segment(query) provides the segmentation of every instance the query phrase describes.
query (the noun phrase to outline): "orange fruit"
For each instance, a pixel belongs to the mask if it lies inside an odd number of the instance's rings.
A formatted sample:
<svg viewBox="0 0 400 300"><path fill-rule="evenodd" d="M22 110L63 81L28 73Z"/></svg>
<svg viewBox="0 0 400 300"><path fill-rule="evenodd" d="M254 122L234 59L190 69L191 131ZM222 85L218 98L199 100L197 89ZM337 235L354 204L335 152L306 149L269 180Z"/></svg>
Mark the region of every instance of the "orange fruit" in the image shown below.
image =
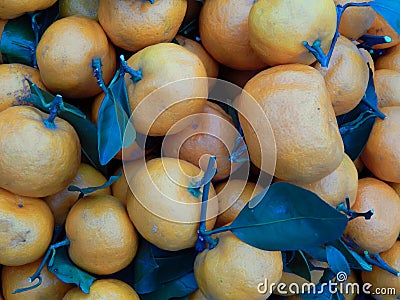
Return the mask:
<svg viewBox="0 0 400 300"><path fill-rule="evenodd" d="M104 29L108 36L115 45L129 51L135 52L151 45L164 42L170 42L177 33L185 15L187 7L187 0L155 0L153 4L148 1L134 0L135 1L113 0L101 0L98 11L99 22Z"/></svg>
<svg viewBox="0 0 400 300"><path fill-rule="evenodd" d="M141 167L132 178L130 182L130 186L132 193L128 196L127 203L127 209L130 217L138 231L144 238L158 247L165 250L174 251L194 247L198 236L197 231L199 227L201 204L201 195L197 195L191 192L189 188L191 182L195 180L200 180L203 173L197 166L185 161L173 158L165 158L156 158L147 162L145 167ZM211 184L209 195L209 200L207 210L207 229L212 229L215 223L215 217L218 212L218 204L214 189Z"/></svg>
<svg viewBox="0 0 400 300"><path fill-rule="evenodd" d="M199 113L203 110L208 92L208 86L207 79L202 80L196 77L206 77L207 73L199 57L187 50L182 46L171 43L162 43L150 46L136 53L128 59L127 63L133 70L142 70L142 79L135 83L131 80L131 76L127 74L125 77L134 126L137 131L145 135L156 136L164 136L175 123L192 114ZM175 132L168 132L171 134Z"/></svg>
<svg viewBox="0 0 400 300"><path fill-rule="evenodd" d="M87 1L75 0L61 0L59 1L60 13L60 17L62 18L75 15L87 17L94 20L98 20L98 16L97 14L100 1L101 0L91 0Z"/></svg>
<svg viewBox="0 0 400 300"><path fill-rule="evenodd" d="M355 45L351 41L344 37L340 36L337 41L331 59L327 68L323 68L318 62L315 67L324 77L330 96L331 101L336 115L342 115L352 110L358 105L365 93L368 84L369 76L369 72L368 67L363 57Z"/></svg>
<svg viewBox="0 0 400 300"><path fill-rule="evenodd" d="M80 164L81 152L79 137L72 126L63 119L56 117L54 121L55 128L47 128L44 121L50 116L35 108L28 106L14 106L0 112L0 187L20 195L34 197L42 197L54 194L62 190L68 186L76 175Z"/></svg>
<svg viewBox="0 0 400 300"><path fill-rule="evenodd" d="M207 77L214 78L218 77L219 65L213 58L205 49L201 44L184 36L178 35L175 38L181 46L198 56L202 62L205 68L207 75Z"/></svg>
<svg viewBox="0 0 400 300"><path fill-rule="evenodd" d="M249 201L263 190L263 187L251 182L247 182L243 180L233 179L225 182L219 183L215 188L217 194L219 205L219 213L217 218L216 227L220 227L232 222L233 222L240 212Z"/></svg>
<svg viewBox="0 0 400 300"><path fill-rule="evenodd" d="M41 257L46 251L51 241L53 232L54 220L51 211L45 202L39 199L20 196L11 193L3 189L0 189L0 264L10 266L18 266L33 262Z"/></svg>
<svg viewBox="0 0 400 300"><path fill-rule="evenodd" d="M355 167L356 167L359 174L363 171L364 167L364 163L362 161L360 157L358 157L354 162Z"/></svg>
<svg viewBox="0 0 400 300"><path fill-rule="evenodd" d="M5 27L8 21L9 20L6 20L0 19L0 43L1 41L2 35ZM3 62L2 55L0 51L0 64L4 63Z"/></svg>
<svg viewBox="0 0 400 300"><path fill-rule="evenodd" d="M141 158L145 155L145 150L140 146L136 140L128 147L122 150L122 149L116 154L114 158L120 160L124 159L123 160L127 161L134 160ZM98 116L99 110L105 95L104 93L101 93L95 97L91 107L91 120L97 127L98 121Z"/></svg>
<svg viewBox="0 0 400 300"><path fill-rule="evenodd" d="M47 269L46 264L40 274L42 278L41 284L37 287L31 290L15 294L12 293L18 289L29 287L38 282L36 280L31 283L29 279L37 270L43 258L41 258L33 262L20 266L4 266L2 270L2 287L4 295L7 300L40 300L47 299L62 300L67 291L73 287L71 284L67 284L63 282Z"/></svg>
<svg viewBox="0 0 400 300"><path fill-rule="evenodd" d="M262 59L266 63L271 66L282 64L295 63L309 64L313 63L316 59L305 47L301 42L306 41L311 45L317 40L321 40L321 47L324 52L328 51L335 33L336 25L336 9L333 0L303 0L299 1L285 0L257 0L250 11L249 17L249 29L250 45Z"/></svg>
<svg viewBox="0 0 400 300"><path fill-rule="evenodd" d="M271 171L262 166L263 160L268 160L273 150L273 137L260 126L267 121L271 124L276 146L276 161L275 176L281 179L304 184L316 182L331 173L338 168L343 159L344 148L326 85L323 77L317 70L309 66L298 64L291 64L278 66L262 71L248 81L243 89L255 99L248 97L244 92L234 103L239 112L239 118L247 144L251 160L258 168L272 175ZM260 105L265 115L259 112L257 105Z"/></svg>
<svg viewBox="0 0 400 300"><path fill-rule="evenodd" d="M400 91L398 87L400 86L400 72L388 69L380 69L375 72L374 77L375 89L378 99L378 106L382 107L391 106L400 106Z"/></svg>
<svg viewBox="0 0 400 300"><path fill-rule="evenodd" d="M201 113L191 118L191 124L181 131L176 134L168 135L164 138L162 149L163 154L168 157L179 158L198 166L205 171L207 168L209 155L216 155L217 171L213 179L215 181L222 180L230 176L239 165L238 163L233 163L229 160L239 134L235 127L231 117L217 104L207 101L206 105Z"/></svg>
<svg viewBox="0 0 400 300"><path fill-rule="evenodd" d="M361 158L366 167L377 177L382 180L400 183L400 135L398 134L400 131L400 107L396 106L390 107L382 107L380 111L388 117L385 120L377 119L372 129L370 136L364 149L361 155Z"/></svg>
<svg viewBox="0 0 400 300"><path fill-rule="evenodd" d="M364 178L359 180L357 195L356 200L350 208L357 212L365 212L372 209L374 213L369 221L361 217L349 221L344 233L345 238L351 243L372 254L380 253L389 249L395 242L399 234L400 226L396 219L400 212L400 198L392 188L387 184L377 179L371 178Z"/></svg>
<svg viewBox="0 0 400 300"><path fill-rule="evenodd" d="M396 46L389 48L385 54L377 59L375 63L375 68L378 69L389 69L394 70L398 72L400 72L400 44L396 45Z"/></svg>
<svg viewBox="0 0 400 300"><path fill-rule="evenodd" d="M53 195L48 196L44 198L47 203L52 211L55 219L55 225L59 226L63 225L68 213L70 209L76 202L78 200L79 192L68 191L68 187ZM70 184L81 188L94 187L103 185L107 180L100 172L91 166L82 162L79 167L78 172L73 180ZM111 195L111 187L103 188L89 194L92 195Z"/></svg>
<svg viewBox="0 0 400 300"><path fill-rule="evenodd" d="M316 194L326 202L332 206L337 207L340 203L345 202L346 197L349 197L350 205L354 203L356 198L358 182L358 173L356 167L351 159L345 154L341 163L338 168L328 175L320 180L316 182L308 184L296 184L299 186L309 190Z"/></svg>
<svg viewBox="0 0 400 300"><path fill-rule="evenodd" d="M72 16L64 18L58 20L49 26L40 40L36 50L37 63L41 73L42 79L47 88L53 92L68 98L82 98L91 97L101 92L93 73L92 62L93 58L100 58L102 62L102 67L103 77L106 84L111 80L115 72L116 64L116 55L112 44L108 41L107 37L102 28L97 22L86 17L78 16Z"/></svg>
<svg viewBox="0 0 400 300"><path fill-rule="evenodd" d="M133 259L136 254L138 246L138 237L135 229L127 214L125 207L121 201L109 195L90 195L79 200L71 209L67 217L65 226L67 237L70 241L69 251L69 255L71 259L76 265L89 272L100 275L111 274L116 272L127 266Z"/></svg>
<svg viewBox="0 0 400 300"><path fill-rule="evenodd" d="M2 0L0 3L1 10L0 11L0 19L13 19L18 17L22 15L27 12L31 12L39 10L43 10L53 5L57 0L37 0L33 1L21 0L18 1L14 0Z"/></svg>
<svg viewBox="0 0 400 300"><path fill-rule="evenodd" d="M398 296L400 296L400 277L394 275L378 267L373 265L371 272L362 271L361 274L363 282L372 285L369 289L370 292L376 295L376 299L397 299ZM381 258L390 266L398 271L400 268L400 241L396 241L392 247L384 252L380 253ZM384 291L388 292L388 288L392 288L391 292L395 291L395 293L391 294L384 295Z"/></svg>
<svg viewBox="0 0 400 300"><path fill-rule="evenodd" d="M396 192L400 197L400 183L389 183L389 184Z"/></svg>
<svg viewBox="0 0 400 300"><path fill-rule="evenodd" d="M207 299L201 291L202 290L198 289L189 295L188 296L188 300L207 300Z"/></svg>
<svg viewBox="0 0 400 300"><path fill-rule="evenodd" d="M368 29L367 34L369 34L379 36L388 36L393 40L391 41L393 42L376 45L372 48L377 49L384 49L392 47L400 43L400 36L387 22L381 15L377 14L376 13L376 17L370 28Z"/></svg>
<svg viewBox="0 0 400 300"><path fill-rule="evenodd" d="M90 293L86 294L81 291L79 287L76 287L68 291L62 300L108 300L112 299L125 300L139 300L139 297L135 291L126 283L120 280L114 279L100 279L95 281L94 281L90 289Z"/></svg>
<svg viewBox="0 0 400 300"><path fill-rule="evenodd" d="M268 279L268 285L276 284L281 280L283 265L281 251L266 251L251 246L243 242L230 232L225 232L218 235L219 240L217 246L211 250L207 249L197 255L194 265L194 271L196 280L201 291L208 299L220 299L241 300L246 299L263 300L269 297L270 293L268 290L266 294L258 293L257 285Z"/></svg>
<svg viewBox="0 0 400 300"><path fill-rule="evenodd" d="M376 17L376 13L372 7L365 6L363 7L348 7L343 14L341 20L339 28L339 33L344 36L351 40L356 40L366 33L373 23ZM358 0L354 1L350 0L334 0L336 6L339 4L344 5L350 2L356 3L365 2L370 2L370 0L365 1L363 0Z"/></svg>
<svg viewBox="0 0 400 300"><path fill-rule="evenodd" d="M34 68L20 64L0 64L0 80L2 84L0 88L0 111L2 111L9 107L23 103L25 98L29 98L31 94L29 84L25 77L32 81L34 83L40 88L46 90L46 89L41 79L40 74L38 70Z"/></svg>
<svg viewBox="0 0 400 300"><path fill-rule="evenodd" d="M234 69L243 70L256 70L264 68L266 66L250 46L249 37L249 31L248 18L250 10L253 5L254 0L229 0L211 1L207 0L202 7L199 18L199 30L202 43L207 51L212 55L214 59L221 63Z"/></svg>

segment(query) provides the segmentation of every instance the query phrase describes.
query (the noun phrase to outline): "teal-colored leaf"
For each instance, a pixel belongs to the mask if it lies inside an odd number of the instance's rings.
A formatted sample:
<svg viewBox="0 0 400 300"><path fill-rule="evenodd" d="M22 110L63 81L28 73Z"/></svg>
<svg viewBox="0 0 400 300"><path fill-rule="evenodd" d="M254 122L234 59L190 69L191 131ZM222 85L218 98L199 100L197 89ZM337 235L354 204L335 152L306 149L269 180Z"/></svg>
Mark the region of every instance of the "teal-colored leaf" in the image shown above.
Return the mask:
<svg viewBox="0 0 400 300"><path fill-rule="evenodd" d="M341 272L345 272L348 276L350 273L350 267L345 257L339 250L332 246L327 245L326 249L327 257L328 264L331 270L336 274L340 273Z"/></svg>
<svg viewBox="0 0 400 300"><path fill-rule="evenodd" d="M164 285L179 279L186 274L193 271L193 266L196 255L196 253L193 248L179 251L166 251L158 248L144 240L142 240L136 257L135 257L133 269L134 269L134 289L139 294L148 294L160 290Z"/></svg>
<svg viewBox="0 0 400 300"><path fill-rule="evenodd" d="M315 194L307 190L292 184L284 182L279 182L271 185L268 190L260 192L263 196L256 206L249 204L245 206L237 217L228 228L241 240L255 247L266 250L278 250L282 251L293 250L298 250L317 246L340 238L346 226L348 221L347 217L339 212L324 201Z"/></svg>
<svg viewBox="0 0 400 300"><path fill-rule="evenodd" d="M322 245L321 245L313 247L305 248L303 250L307 255L316 260L325 262L327 261L326 254L326 250L324 246Z"/></svg>
<svg viewBox="0 0 400 300"><path fill-rule="evenodd" d="M284 270L287 272L293 273L307 280L307 281L311 281L311 277L310 268L308 261L304 254L301 250L297 251L291 251L286 253L286 261L284 266Z"/></svg>
<svg viewBox="0 0 400 300"><path fill-rule="evenodd" d="M122 168L117 175L110 176L110 178L103 184L99 186L91 187L81 188L77 186L72 185L68 187L68 191L75 191L80 193L78 199L80 199L84 197L86 195L94 192L98 190L106 188L110 186L118 179L122 176Z"/></svg>
<svg viewBox="0 0 400 300"><path fill-rule="evenodd" d="M129 117L128 98L125 84L123 76L119 76L119 70L116 76L118 79L112 82L109 87L100 107L98 117L98 147L100 164L105 165L123 148L127 148L133 143L136 138L136 132Z"/></svg>
<svg viewBox="0 0 400 300"><path fill-rule="evenodd" d="M356 252L348 248L348 246L341 240L339 239L328 244L332 246L339 250L345 257L348 262L351 269L357 269L367 271L372 271L372 265L366 262L364 258Z"/></svg>
<svg viewBox="0 0 400 300"><path fill-rule="evenodd" d="M400 34L400 17L399 13L400 11L400 2L397 0L374 0L370 2L370 4L374 9L375 11L381 15L398 34Z"/></svg>
<svg viewBox="0 0 400 300"><path fill-rule="evenodd" d="M97 142L97 129L95 125L87 119L85 115L77 108L65 102L59 113L59 116L67 121L75 128L80 140L82 152L92 165L94 167L106 175L109 173L107 168L102 166L99 161L99 158ZM54 99L54 96L47 92L42 90L35 85L31 81L27 79L30 85L31 93L30 97L24 100L32 104L37 108L47 113L49 112L48 107L45 105L49 103Z"/></svg>
<svg viewBox="0 0 400 300"><path fill-rule="evenodd" d="M48 265L48 270L54 274L62 281L66 283L70 283L75 284L80 287L80 288L84 293L88 294L93 281L97 279L75 266L69 258L65 247L57 248L55 255L51 261Z"/></svg>
<svg viewBox="0 0 400 300"><path fill-rule="evenodd" d="M198 287L195 277L193 272L190 272L176 280L169 282L165 284L159 289L152 293L140 295L141 300L168 300L173 298L177 298L186 296L195 291Z"/></svg>

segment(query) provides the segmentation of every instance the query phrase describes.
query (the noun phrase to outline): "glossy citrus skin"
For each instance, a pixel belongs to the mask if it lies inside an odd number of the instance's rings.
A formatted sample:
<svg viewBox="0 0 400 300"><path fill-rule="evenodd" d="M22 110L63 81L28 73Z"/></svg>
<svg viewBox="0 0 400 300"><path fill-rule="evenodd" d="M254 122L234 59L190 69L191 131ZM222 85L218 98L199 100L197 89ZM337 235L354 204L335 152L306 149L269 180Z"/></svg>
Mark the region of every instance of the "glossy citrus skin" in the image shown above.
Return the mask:
<svg viewBox="0 0 400 300"><path fill-rule="evenodd" d="M187 50L182 46L171 43L162 43L150 46L136 53L127 60L128 65L135 70L142 70L142 79L136 83L131 80L130 75L126 74L125 77L131 110L133 113L133 121L135 129L142 134L153 136L164 136L172 126L177 122L188 115L198 113L202 111L205 104L208 93L208 85L207 80L195 79L188 84L186 81L174 84L172 88L157 89L169 83L189 78L200 77L206 77L207 74L203 64L198 56ZM144 104L140 102L145 99Z"/></svg>
<svg viewBox="0 0 400 300"><path fill-rule="evenodd" d="M75 264L87 271L92 273L101 275L114 273L126 267L133 259L136 254L138 246L138 237L135 229L127 214L125 207L121 201L109 195L103 195L91 196L89 195L76 203L72 208L67 217L65 226L68 240L70 240L69 253L70 257Z"/></svg>
<svg viewBox="0 0 400 300"><path fill-rule="evenodd" d="M315 58L304 46L301 42L306 41L311 45L318 39L321 41L321 47L325 53L327 52L331 44L336 28L336 9L333 0L257 0L250 11L249 17L249 29L250 45L262 59L266 63L271 66L282 64L295 63L310 64L314 62Z"/></svg>
<svg viewBox="0 0 400 300"><path fill-rule="evenodd" d="M219 214L217 218L216 227L220 227L227 224L232 222L237 216L247 203L255 196L263 190L262 187L251 182L247 182L242 180L237 179L233 179L226 182L219 183L215 188L218 197L219 207Z"/></svg>
<svg viewBox="0 0 400 300"><path fill-rule="evenodd" d="M257 285L262 282L267 278L269 284L277 283L281 278L283 265L281 252L277 251L265 251L251 246L245 243L240 240L230 232L225 232L218 235L219 240L217 246L212 250L207 249L197 255L194 266L195 277L200 289L207 299L223 300L221 299L240 300L245 299L264 300L270 295L269 292L263 295L257 291Z"/></svg>
<svg viewBox="0 0 400 300"><path fill-rule="evenodd" d="M18 17L27 12L32 12L38 10L42 10L47 8L54 4L57 0L37 0L33 1L23 0L0 0L0 19L13 19Z"/></svg>
<svg viewBox="0 0 400 300"><path fill-rule="evenodd" d="M199 227L201 203L201 194L197 197L191 194L188 188L192 180L200 180L203 173L198 167L188 162L172 158L156 158L147 162L146 166L139 169L133 177L130 183L132 194L129 195L127 201L127 209L130 217L138 231L144 238L158 247L165 250L174 251L194 247L198 236L197 231ZM207 229L212 229L215 223L215 217L218 211L218 204L214 189L211 184L209 195L209 199L207 211Z"/></svg>
<svg viewBox="0 0 400 300"><path fill-rule="evenodd" d="M2 111L9 107L13 106L23 102L25 98L27 98L31 95L29 84L25 77L34 83L40 88L46 90L46 89L41 79L40 74L38 70L34 68L20 64L0 64L0 80L2 83L0 87L0 111Z"/></svg>
<svg viewBox="0 0 400 300"><path fill-rule="evenodd" d="M400 230L400 226L396 218L400 212L400 199L396 192L387 184L377 179L371 178L364 178L359 180L357 196L355 203L350 208L357 212L364 212L373 209L374 213L370 220L366 220L362 217L351 220L348 224L344 233L345 238L353 244L358 245L360 249L365 250L372 254L379 253L388 250L396 241Z"/></svg>
<svg viewBox="0 0 400 300"><path fill-rule="evenodd" d="M244 88L263 109L271 125L275 140L277 158L275 172L275 176L284 180L301 183L311 183L319 180L331 173L338 167L343 159L344 149L334 112L325 83L324 79L318 71L311 67L299 64L277 66L260 72L249 81ZM271 153L271 137L264 136L259 124L265 122L265 117L253 109L252 100L242 96L235 101L235 105L240 113L239 118L249 150L251 160L258 168L263 169L262 160ZM252 117L251 121L254 131L250 128L250 123L241 116L246 114Z"/></svg>
<svg viewBox="0 0 400 300"><path fill-rule="evenodd" d="M400 44L397 45L388 49L384 56L379 57L376 61L375 64L376 69L389 69L394 70L398 72L400 72Z"/></svg>
<svg viewBox="0 0 400 300"><path fill-rule="evenodd" d="M64 296L63 300L115 300L139 300L139 297L135 291L126 283L122 281L115 279L101 279L94 281L90 289L90 294L86 294L81 291L79 287L76 287L72 289Z"/></svg>
<svg viewBox="0 0 400 300"><path fill-rule="evenodd" d="M42 278L42 283L35 289L21 293L13 294L16 289L32 286L33 283L29 282L29 277L35 273L39 266L43 258L41 258L33 262L22 266L10 267L3 267L2 272L2 287L5 299L10 300L19 300L23 299L36 300L62 300L67 291L73 287L73 285L64 283L48 270L46 264L40 274Z"/></svg>
<svg viewBox="0 0 400 300"><path fill-rule="evenodd" d="M214 59L205 49L201 44L184 36L178 35L175 38L181 46L198 56L202 62L206 70L207 76L207 77L216 78L218 75L219 69L219 65Z"/></svg>
<svg viewBox="0 0 400 300"><path fill-rule="evenodd" d="M377 177L382 180L400 183L400 136L398 133L400 129L400 106L393 106L391 107L384 107L379 110L388 117L384 120L377 118L367 143L361 155L362 160L366 167Z"/></svg>
<svg viewBox="0 0 400 300"><path fill-rule="evenodd" d="M155 0L152 5L149 1L133 0L135 1L115 0L101 0L99 6L98 15L100 23L111 40L116 45L126 50L135 52L151 45L164 42L170 42L177 33L185 15L187 4L187 0Z"/></svg>
<svg viewBox="0 0 400 300"><path fill-rule="evenodd" d="M60 17L62 18L75 15L88 17L89 18L94 20L98 20L98 9L100 1L100 0L89 0L84 1L76 0L61 0L59 1L60 9Z"/></svg>
<svg viewBox="0 0 400 300"><path fill-rule="evenodd" d="M400 42L400 36L386 21L383 17L378 14L377 14L375 19L370 28L368 29L367 34L375 35L380 36L388 36L393 40L391 41L393 42L376 45L372 48L377 49L384 49L392 47L399 44Z"/></svg>
<svg viewBox="0 0 400 300"><path fill-rule="evenodd" d="M373 286L369 289L372 293L378 288L394 288L397 294L393 295L379 295L376 299L382 299L393 300L397 298L400 294L400 278L374 265L371 272L362 271L361 274L363 282L371 284ZM400 268L400 241L396 241L392 247L386 251L380 253L381 258L390 266L398 271Z"/></svg>
<svg viewBox="0 0 400 300"><path fill-rule="evenodd" d="M331 59L327 68L323 68L318 62L315 67L324 77L330 96L331 101L336 115L342 115L354 109L360 102L366 90L369 78L369 69L363 57L355 45L347 38L340 36L337 41Z"/></svg>
<svg viewBox="0 0 400 300"><path fill-rule="evenodd" d="M207 101L202 112L191 120L191 124L177 134L167 135L164 139L162 147L163 154L168 157L179 158L187 161L201 168L205 171L208 164L208 155L215 155L217 164L217 172L212 180L216 181L223 180L229 176L240 164L230 162L229 157L233 153L235 142L239 135L230 116L217 104Z"/></svg>
<svg viewBox="0 0 400 300"><path fill-rule="evenodd" d="M398 87L400 86L400 72L388 69L381 69L375 71L374 78L375 89L378 99L378 104L380 107L391 106L400 106L400 91Z"/></svg>
<svg viewBox="0 0 400 300"><path fill-rule="evenodd" d="M206 0L202 8L199 19L199 28L201 41L208 52L219 62L234 69L243 70L256 70L264 68L266 66L250 46L249 38L248 19L250 10L253 5L253 0L226 0L218 1Z"/></svg>
<svg viewBox="0 0 400 300"><path fill-rule="evenodd" d="M53 195L48 196L44 198L47 203L52 211L55 218L55 226L61 226L64 222L70 209L76 202L78 200L79 192L68 191L68 187ZM101 173L91 166L85 163L81 163L78 170L78 173L70 184L82 188L102 186L107 180ZM111 187L103 188L89 194L92 195L111 195Z"/></svg>
<svg viewBox="0 0 400 300"><path fill-rule="evenodd" d="M103 78L106 83L110 81L115 72L116 64L116 56L115 51L112 45L108 40L106 35L101 26L95 21L86 17L78 16L72 16L57 20L47 29L39 42L36 52L37 63L41 73L42 79L47 88L54 93L58 93L67 98L80 98L91 97L101 92L101 88L99 87L93 74L92 63L92 59L96 58L100 58L102 62L102 68Z"/></svg>
<svg viewBox="0 0 400 300"><path fill-rule="evenodd" d="M0 264L10 266L18 266L33 262L41 257L45 252L50 244L53 232L54 219L50 209L45 202L40 199L20 196L11 193L3 189L0 189Z"/></svg>
<svg viewBox="0 0 400 300"><path fill-rule="evenodd" d="M326 202L332 206L337 207L340 203L345 202L346 196L349 197L350 205L354 203L356 199L358 183L358 173L356 168L354 164L350 158L345 154L341 163L338 168L328 175L320 180L316 182L308 184L296 184L315 193Z"/></svg>
<svg viewBox="0 0 400 300"><path fill-rule="evenodd" d="M342 16L339 28L339 33L344 36L351 40L356 40L366 33L373 23L376 17L376 13L372 7L350 7L345 10ZM365 1L363 0L355 0L357 1L349 0L334 0L336 6L338 4L344 5L350 2L356 3L365 2L369 2L370 0Z"/></svg>
<svg viewBox="0 0 400 300"><path fill-rule="evenodd" d="M63 119L56 117L54 123L56 128L46 128L44 121L49 116L35 108L27 106L14 106L0 112L0 187L20 195L35 197L42 197L57 193L68 186L76 175L79 167L81 155L80 141L73 127Z"/></svg>

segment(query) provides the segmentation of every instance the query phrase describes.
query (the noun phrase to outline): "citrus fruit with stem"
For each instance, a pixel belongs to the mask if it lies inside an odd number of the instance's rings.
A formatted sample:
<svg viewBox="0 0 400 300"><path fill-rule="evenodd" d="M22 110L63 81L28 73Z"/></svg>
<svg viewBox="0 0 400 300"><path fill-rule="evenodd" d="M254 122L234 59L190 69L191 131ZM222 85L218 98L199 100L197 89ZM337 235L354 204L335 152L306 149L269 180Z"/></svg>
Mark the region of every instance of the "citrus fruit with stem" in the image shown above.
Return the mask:
<svg viewBox="0 0 400 300"><path fill-rule="evenodd" d="M375 19L370 28L368 29L367 34L369 34L377 36L388 36L392 39L390 43L386 43L380 44L373 46L374 49L385 49L390 48L400 43L400 34L388 24L388 22L381 15L377 14Z"/></svg>
<svg viewBox="0 0 400 300"><path fill-rule="evenodd" d="M63 119L43 113L37 109L29 106L14 106L0 112L0 187L8 190L16 194L33 197L42 197L54 194L64 189L72 182L78 171L81 155L81 150L79 138L73 127Z"/></svg>
<svg viewBox="0 0 400 300"><path fill-rule="evenodd" d="M46 251L52 239L54 223L54 219L50 209L42 199L26 197L17 195L0 188L0 264L10 266L18 266L31 263L40 258Z"/></svg>

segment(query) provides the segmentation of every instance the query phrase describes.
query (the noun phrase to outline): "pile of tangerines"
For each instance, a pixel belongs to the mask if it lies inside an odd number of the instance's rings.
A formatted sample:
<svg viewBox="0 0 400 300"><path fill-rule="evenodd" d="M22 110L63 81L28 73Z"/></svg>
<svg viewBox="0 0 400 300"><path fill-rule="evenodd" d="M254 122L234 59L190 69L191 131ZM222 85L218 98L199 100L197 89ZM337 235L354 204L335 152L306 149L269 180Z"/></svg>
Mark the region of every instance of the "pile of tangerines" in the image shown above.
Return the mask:
<svg viewBox="0 0 400 300"><path fill-rule="evenodd" d="M3 299L140 299L134 288L123 281L106 277L125 268L135 259L140 237L163 250L176 251L194 247L198 238L200 207L201 198L187 188L191 180L204 174L207 155L215 155L218 167L210 188L207 227L211 229L231 223L247 203L265 187L248 180L229 178L242 162L230 159L233 145L237 142L235 119L217 104L206 99L212 86L198 79L151 99L151 105L140 105L148 96L169 83L191 78L221 78L239 86L252 98L238 96L234 101L251 162L251 179L261 172L274 173L274 181L286 181L310 190L335 208L347 197L354 211L375 211L371 220L360 218L350 221L344 233L345 240L372 254L379 254L393 269L400 269L400 222L396 219L400 212L400 35L369 6L347 8L339 26L340 34L328 65L324 67L305 46L319 40L322 51L328 53L337 28L336 5L351 2L347 0L206 0L202 1L186 0L102 0L98 1L66 0L0 1L0 32L5 31L9 21L29 12L43 10L59 1L60 17L46 29L36 48L36 67L0 60L0 255L2 294ZM81 155L81 141L74 127L61 117L40 110L25 101L32 95L28 79L42 90L79 104L93 123L97 125L99 109L105 96L93 73L92 59L101 58L103 82L108 86L117 69L121 52L128 53L127 64L132 70L140 70L141 78L136 82L126 73L125 80L135 130L140 134L163 139L163 158L158 148L144 149L135 141L125 154L119 153L114 157L124 174L115 182L80 198L79 193L68 189L72 185L83 188L103 185L108 179ZM261 250L243 242L230 232L218 234L219 244L198 254L193 268L199 289L189 295L187 299L265 299L271 295L257 292L257 284L267 278L270 283L306 282L302 277L283 271L282 252ZM387 117L376 121L366 145L359 158L353 161L345 152L336 117L351 112L360 102L366 92L372 69L379 110ZM41 284L29 291L14 293L18 289L31 285L29 278L38 268L52 241L55 226L65 226L69 257L76 266L95 276L103 276L92 284L88 295L78 287L64 282L44 267L41 272ZM400 278L374 266L372 272L352 272L348 282L370 282L374 288L392 286L400 293ZM390 36L391 42L374 46L371 52L357 47L359 38L365 34ZM198 40L178 34L179 29L192 20L198 20ZM179 121L196 114L201 116L187 126L173 126ZM312 282L318 282L324 272L316 270L312 272ZM255 112L248 101L256 102L262 113ZM172 96L184 100L173 104L168 97ZM315 266L326 267L326 262L312 261ZM264 128L267 121L273 133L273 137ZM380 55L370 56L378 48ZM346 299L353 299L356 295L345 295Z"/></svg>

